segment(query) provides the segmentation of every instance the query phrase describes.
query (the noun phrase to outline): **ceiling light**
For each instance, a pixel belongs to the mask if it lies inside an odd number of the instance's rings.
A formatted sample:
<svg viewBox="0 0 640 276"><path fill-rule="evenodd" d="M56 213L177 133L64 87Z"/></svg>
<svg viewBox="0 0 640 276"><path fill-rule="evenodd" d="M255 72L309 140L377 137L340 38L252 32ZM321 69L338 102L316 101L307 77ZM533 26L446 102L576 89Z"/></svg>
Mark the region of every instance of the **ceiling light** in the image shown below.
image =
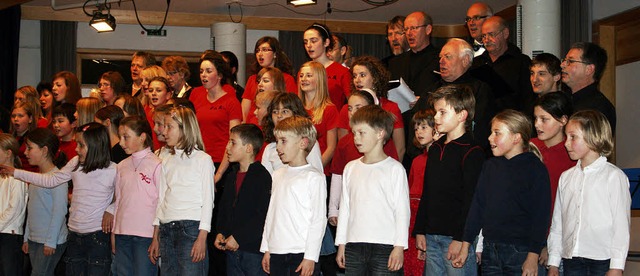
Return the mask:
<svg viewBox="0 0 640 276"><path fill-rule="evenodd" d="M317 4L317 0L287 0L287 4L289 4L295 6L300 6Z"/></svg>
<svg viewBox="0 0 640 276"><path fill-rule="evenodd" d="M90 21L90 26L94 28L98 33L107 32L111 32L115 30L116 26L116 21L114 17L109 13L108 14L104 14L100 11L94 11L93 17Z"/></svg>

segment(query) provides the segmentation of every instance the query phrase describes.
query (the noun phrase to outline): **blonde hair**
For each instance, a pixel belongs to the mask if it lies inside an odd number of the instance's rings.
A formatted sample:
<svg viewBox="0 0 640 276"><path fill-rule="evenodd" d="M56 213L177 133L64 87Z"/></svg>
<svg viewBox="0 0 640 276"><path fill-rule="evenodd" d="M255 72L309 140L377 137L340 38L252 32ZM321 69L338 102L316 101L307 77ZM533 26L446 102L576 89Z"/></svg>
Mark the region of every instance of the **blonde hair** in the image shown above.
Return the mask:
<svg viewBox="0 0 640 276"><path fill-rule="evenodd" d="M85 97L78 100L76 104L76 109L78 116L77 121L78 121L77 125L84 125L94 121L95 114L101 107L102 109L102 104L100 100L96 98L92 97Z"/></svg>
<svg viewBox="0 0 640 276"><path fill-rule="evenodd" d="M168 76L166 72L162 67L155 65L150 65L152 66L148 66L141 71L140 75L144 80L148 80L149 85L150 84L152 79L156 77L162 77L166 79L168 78ZM149 100L146 96L142 96L141 102L143 106L145 106L149 105ZM144 95L144 91L142 91Z"/></svg>
<svg viewBox="0 0 640 276"><path fill-rule="evenodd" d="M29 102L34 108L34 111L33 116L35 120L42 118L43 118L43 116L41 104L39 98L40 96L36 89L32 86L22 86L15 91L24 94L25 101Z"/></svg>
<svg viewBox="0 0 640 276"><path fill-rule="evenodd" d="M10 150L13 157L13 167L17 168L21 168L22 165L18 153L19 155L19 148L20 146L16 138L9 134L5 133L0 133L0 147L1 149L6 151Z"/></svg>
<svg viewBox="0 0 640 276"><path fill-rule="evenodd" d="M31 119L31 123L30 121L28 128L28 131L35 129L37 127L37 123L38 119L34 116L35 110L35 108L32 103L28 102L19 102L14 104L13 108L12 109L12 114L14 109L22 108L25 112ZM18 133L15 133L15 129L13 124L10 124L10 132L15 135L16 135L17 137Z"/></svg>
<svg viewBox="0 0 640 276"><path fill-rule="evenodd" d="M315 128L312 122L308 118L301 116L296 115L284 119L278 123L274 130L274 135L279 136L289 133L301 138L305 138L309 141L305 150L308 154L312 150L317 138L317 133Z"/></svg>
<svg viewBox="0 0 640 276"><path fill-rule="evenodd" d="M306 108L308 100L314 101L312 103L313 108L312 115L312 120L314 124L321 124L323 115L325 109L328 105L332 104L329 96L328 89L326 70L322 64L314 61L310 61L305 63L300 68L309 67L314 75L317 79L316 84L316 92L314 98L312 99L307 99L305 94L300 88L300 83L301 77L298 78L298 94L301 99L303 104Z"/></svg>
<svg viewBox="0 0 640 276"><path fill-rule="evenodd" d="M578 123L584 135L584 139L590 149L598 153L602 156L608 156L612 153L614 145L612 131L610 124L606 117L601 112L593 110L586 110L582 111L575 112L569 119L569 123L572 121Z"/></svg>
<svg viewBox="0 0 640 276"><path fill-rule="evenodd" d="M521 145L523 152L532 152L541 159L541 154L537 147L529 140L532 138L532 124L528 117L521 112L510 109L508 109L499 113L491 120L491 124L498 121L506 125L507 129L513 134L519 134L521 138Z"/></svg>
<svg viewBox="0 0 640 276"><path fill-rule="evenodd" d="M175 148L184 150L184 154L188 156L195 150L199 150L204 151L205 149L200 130L195 114L191 109L181 106L176 106L169 111L167 116L170 116L178 125L180 130L181 136L176 146L170 149L171 154L175 154Z"/></svg>

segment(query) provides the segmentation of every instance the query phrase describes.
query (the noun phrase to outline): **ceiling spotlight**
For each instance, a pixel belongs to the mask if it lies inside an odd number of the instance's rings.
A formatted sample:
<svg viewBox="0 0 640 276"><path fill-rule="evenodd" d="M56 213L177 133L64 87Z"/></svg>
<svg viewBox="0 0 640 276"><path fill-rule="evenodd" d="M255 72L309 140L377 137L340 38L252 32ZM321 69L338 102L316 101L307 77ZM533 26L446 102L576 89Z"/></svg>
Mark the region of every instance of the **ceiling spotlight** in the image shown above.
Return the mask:
<svg viewBox="0 0 640 276"><path fill-rule="evenodd" d="M289 4L298 7L296 6L312 5L317 4L317 0L287 0L287 4Z"/></svg>
<svg viewBox="0 0 640 276"><path fill-rule="evenodd" d="M110 14L110 11L108 14L104 14L100 11L94 11L92 19L90 21L90 26L94 28L98 33L105 32L111 32L115 30L116 26L116 21L114 17Z"/></svg>

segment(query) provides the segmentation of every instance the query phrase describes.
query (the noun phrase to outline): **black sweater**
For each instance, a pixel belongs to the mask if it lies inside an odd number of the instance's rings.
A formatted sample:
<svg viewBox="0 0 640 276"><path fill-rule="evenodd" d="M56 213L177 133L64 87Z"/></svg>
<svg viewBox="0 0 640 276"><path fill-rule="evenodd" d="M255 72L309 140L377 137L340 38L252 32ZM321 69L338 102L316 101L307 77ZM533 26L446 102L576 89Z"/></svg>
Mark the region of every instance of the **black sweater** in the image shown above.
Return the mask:
<svg viewBox="0 0 640 276"><path fill-rule="evenodd" d="M513 244L528 247L528 251L539 254L546 243L547 230L550 223L550 211L551 201L549 176L546 168L539 158L532 153L526 152L508 159L501 157L491 158L485 162L478 183L466 224L463 240L472 243L482 228L484 238L486 242Z"/></svg>
<svg viewBox="0 0 640 276"><path fill-rule="evenodd" d="M238 170L238 166L232 166L230 172L226 178L224 189L219 208L217 222L218 232L226 237L232 235L239 245L239 250L256 253L259 253L263 230L270 199L272 180L271 176L267 170L262 166L260 162L254 162L249 167L238 193L236 195L236 179Z"/></svg>

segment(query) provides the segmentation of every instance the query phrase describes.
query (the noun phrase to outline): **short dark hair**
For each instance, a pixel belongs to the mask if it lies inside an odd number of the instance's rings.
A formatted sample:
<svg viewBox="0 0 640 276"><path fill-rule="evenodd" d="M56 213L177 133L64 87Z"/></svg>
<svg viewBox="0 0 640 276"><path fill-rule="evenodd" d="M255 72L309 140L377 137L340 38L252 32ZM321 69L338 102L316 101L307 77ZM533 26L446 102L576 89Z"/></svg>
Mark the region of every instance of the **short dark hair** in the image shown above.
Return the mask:
<svg viewBox="0 0 640 276"><path fill-rule="evenodd" d="M108 132L105 126L96 122L92 122L81 126L76 129L76 133L79 133L83 137L87 150L87 154L83 164L78 163L74 171L77 171L82 166L81 172L87 173L99 169L109 168L111 161L111 153L110 140Z"/></svg>
<svg viewBox="0 0 640 276"><path fill-rule="evenodd" d="M151 66L152 65L156 65L156 60L154 55L148 52L142 51L137 51L133 54L132 58L139 57L143 58L143 59L145 63L145 67Z"/></svg>
<svg viewBox="0 0 640 276"><path fill-rule="evenodd" d="M124 111L117 106L113 105L109 105L102 108L98 110L94 116L102 121L110 120L111 126L111 131L116 134L121 121L124 117ZM137 114L131 114L131 116L138 116Z"/></svg>
<svg viewBox="0 0 640 276"><path fill-rule="evenodd" d="M254 156L258 154L264 142L264 136L260 128L254 124L248 124L240 124L231 128L230 133L234 133L238 135L243 145L250 144L253 149L253 154Z"/></svg>
<svg viewBox="0 0 640 276"><path fill-rule="evenodd" d="M549 53L542 53L537 55L532 59L531 64L531 68L535 65L544 66L546 67L550 74L554 76L560 74L562 70L560 65L561 63L560 59L554 55Z"/></svg>
<svg viewBox="0 0 640 276"><path fill-rule="evenodd" d="M123 118L120 122L120 126L126 126L139 136L140 136L143 132L146 136L144 143L144 146L153 149L153 143L151 126L150 125L146 118L143 118L139 116L128 116L130 117Z"/></svg>
<svg viewBox="0 0 640 276"><path fill-rule="evenodd" d="M52 119L59 116L62 116L68 119L70 123L72 123L76 121L75 115L74 115L76 111L76 107L74 104L68 103L62 103L55 107L52 112Z"/></svg>
<svg viewBox="0 0 640 276"><path fill-rule="evenodd" d="M392 28L397 27L398 27L401 29L405 28L404 27L404 21L406 18L405 16L397 15L387 22L386 28L385 32Z"/></svg>
<svg viewBox="0 0 640 276"><path fill-rule="evenodd" d="M538 106L551 115L555 119L559 121L565 116L567 120L573 113L573 109L572 102L569 96L562 92L553 92L544 95L536 100L535 106Z"/></svg>
<svg viewBox="0 0 640 276"><path fill-rule="evenodd" d="M571 46L571 49L578 49L582 51L582 61L588 64L593 64L595 68L593 78L596 83L599 82L605 69L608 58L607 53L603 48L596 44L588 42L577 42Z"/></svg>
<svg viewBox="0 0 640 276"><path fill-rule="evenodd" d="M285 92L276 95L271 102L267 110L268 114L265 117L267 123L263 126L266 140L268 142L275 142L276 140L273 132L275 127L272 117L273 110L277 108L281 104L283 107L292 111L293 115L296 115L305 117L310 118L304 107L300 98L297 94Z"/></svg>
<svg viewBox="0 0 640 276"><path fill-rule="evenodd" d="M466 110L467 112L467 117L465 123L465 127L467 131L471 130L472 123L474 118L475 110L475 103L476 103L474 95L470 87L466 85L447 85L439 88L434 92L430 94L428 100L431 107L433 107L434 103L439 100L442 99L453 108L456 113Z"/></svg>
<svg viewBox="0 0 640 276"><path fill-rule="evenodd" d="M356 111L350 120L351 126L362 123L366 124L373 128L377 130L385 130L384 139L385 143L391 136L393 131L393 126L396 119L394 115L378 106L374 105L369 105L361 108Z"/></svg>

